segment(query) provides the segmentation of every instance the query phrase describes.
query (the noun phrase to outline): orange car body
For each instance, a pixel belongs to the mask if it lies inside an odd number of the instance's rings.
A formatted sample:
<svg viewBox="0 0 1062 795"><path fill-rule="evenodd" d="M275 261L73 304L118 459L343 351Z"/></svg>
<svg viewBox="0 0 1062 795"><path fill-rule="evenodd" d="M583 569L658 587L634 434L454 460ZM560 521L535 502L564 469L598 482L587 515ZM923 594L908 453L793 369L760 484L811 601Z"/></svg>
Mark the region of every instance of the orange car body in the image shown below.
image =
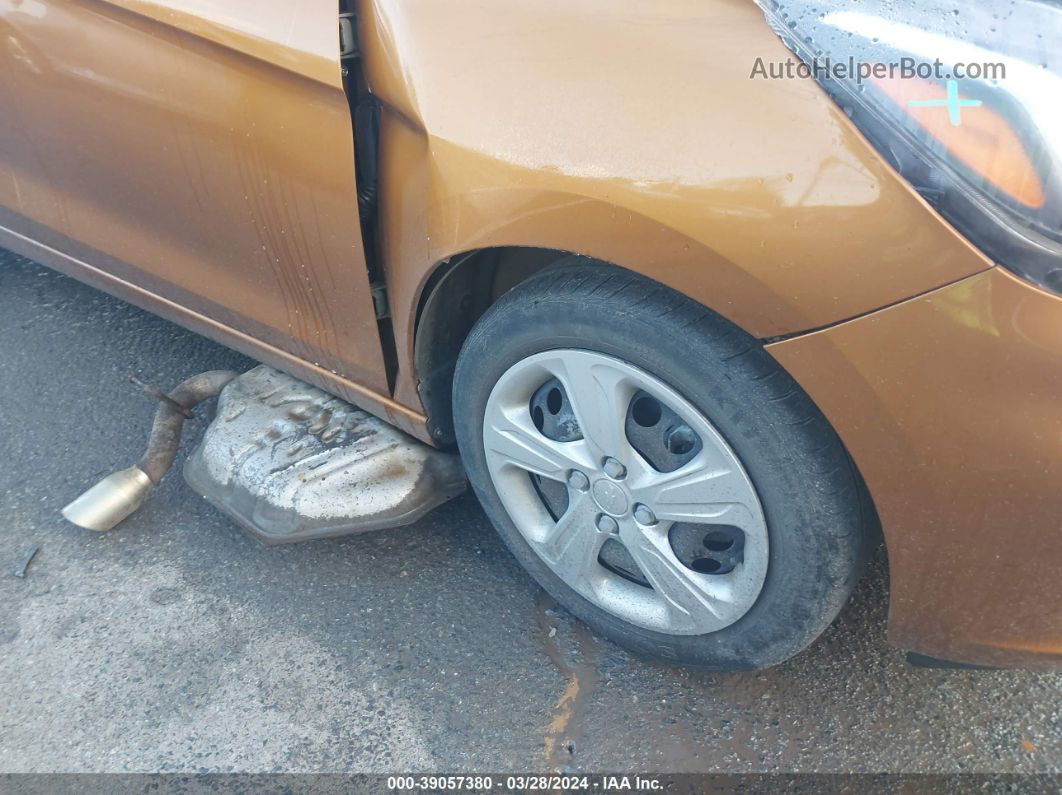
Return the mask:
<svg viewBox="0 0 1062 795"><path fill-rule="evenodd" d="M494 296L566 251L617 264L680 290L757 337L819 404L857 460L883 522L890 565L890 636L896 644L931 656L984 665L1052 666L1062 661L1062 402L1062 300L999 269L930 208L889 166L814 81L750 80L751 52L772 60L792 58L754 3L742 0L680 0L669 4L558 3L500 0L366 0L356 8L361 46L357 77L379 102L378 206L367 248L360 227L350 75L340 55L335 2L203 0L10 0L0 5L0 244L122 297L355 402L421 439L440 444L449 440L447 377L461 337Z"/></svg>

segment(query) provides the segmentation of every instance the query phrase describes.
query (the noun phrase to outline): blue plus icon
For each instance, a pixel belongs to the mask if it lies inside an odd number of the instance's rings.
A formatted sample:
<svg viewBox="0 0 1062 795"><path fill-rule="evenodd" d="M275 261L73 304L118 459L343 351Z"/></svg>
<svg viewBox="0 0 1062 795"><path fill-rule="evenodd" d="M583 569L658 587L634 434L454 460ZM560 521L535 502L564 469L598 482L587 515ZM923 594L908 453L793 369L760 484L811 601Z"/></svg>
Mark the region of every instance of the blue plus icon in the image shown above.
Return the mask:
<svg viewBox="0 0 1062 795"><path fill-rule="evenodd" d="M961 108L966 107L979 107L983 104L981 100L963 99L959 97L957 80L949 79L946 84L947 94L946 99L914 100L909 100L907 105L915 107L947 107L949 115L949 119L952 126L961 126Z"/></svg>

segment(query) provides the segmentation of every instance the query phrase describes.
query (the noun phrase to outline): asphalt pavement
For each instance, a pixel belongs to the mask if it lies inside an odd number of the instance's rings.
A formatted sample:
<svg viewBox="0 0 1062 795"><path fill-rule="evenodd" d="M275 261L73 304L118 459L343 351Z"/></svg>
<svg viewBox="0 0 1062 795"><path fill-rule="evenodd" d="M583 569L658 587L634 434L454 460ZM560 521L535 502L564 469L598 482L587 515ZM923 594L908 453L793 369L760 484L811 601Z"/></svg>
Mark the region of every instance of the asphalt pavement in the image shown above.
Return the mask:
<svg viewBox="0 0 1062 795"><path fill-rule="evenodd" d="M839 621L810 649L782 666L749 674L707 674L640 660L594 635L545 597L507 554L472 495L457 499L408 528L272 548L251 539L188 489L174 470L135 516L108 534L91 533L63 522L60 507L104 474L135 462L142 450L154 406L125 379L129 372L167 388L202 369L251 367L253 362L190 332L12 254L0 253L0 772L311 771L586 771L1059 772L1062 768L1062 674L1009 671L943 671L912 668L885 639L888 568L881 552ZM178 467L203 430L192 423ZM39 549L21 578L14 575L34 546Z"/></svg>

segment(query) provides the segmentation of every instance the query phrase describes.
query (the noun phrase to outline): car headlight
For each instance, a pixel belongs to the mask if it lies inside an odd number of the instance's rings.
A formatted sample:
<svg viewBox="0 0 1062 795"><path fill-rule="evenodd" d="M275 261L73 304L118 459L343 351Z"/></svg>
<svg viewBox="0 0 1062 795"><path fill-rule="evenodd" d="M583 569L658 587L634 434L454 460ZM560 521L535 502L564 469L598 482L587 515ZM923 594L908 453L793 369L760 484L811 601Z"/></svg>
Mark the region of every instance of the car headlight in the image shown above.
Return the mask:
<svg viewBox="0 0 1062 795"><path fill-rule="evenodd" d="M985 0L969 3L934 0L870 0L833 4L804 0L759 0L773 28L802 62L800 76L816 78L898 172L955 227L994 260L1038 285L1062 293L1062 7L1037 0Z"/></svg>

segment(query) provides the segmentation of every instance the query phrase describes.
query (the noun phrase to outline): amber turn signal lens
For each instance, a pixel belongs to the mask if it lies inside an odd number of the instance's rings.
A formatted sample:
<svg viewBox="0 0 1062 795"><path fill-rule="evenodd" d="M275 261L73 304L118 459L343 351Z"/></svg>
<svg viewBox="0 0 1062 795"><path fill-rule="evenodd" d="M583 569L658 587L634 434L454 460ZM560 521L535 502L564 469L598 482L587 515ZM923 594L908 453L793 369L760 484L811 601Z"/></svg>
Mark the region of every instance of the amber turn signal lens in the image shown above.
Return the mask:
<svg viewBox="0 0 1062 795"><path fill-rule="evenodd" d="M1004 117L987 105L951 96L947 87L917 78L883 78L872 81L927 133L946 147L951 156L1013 200L1030 208L1041 208L1044 203L1044 190L1035 167L1019 137Z"/></svg>

